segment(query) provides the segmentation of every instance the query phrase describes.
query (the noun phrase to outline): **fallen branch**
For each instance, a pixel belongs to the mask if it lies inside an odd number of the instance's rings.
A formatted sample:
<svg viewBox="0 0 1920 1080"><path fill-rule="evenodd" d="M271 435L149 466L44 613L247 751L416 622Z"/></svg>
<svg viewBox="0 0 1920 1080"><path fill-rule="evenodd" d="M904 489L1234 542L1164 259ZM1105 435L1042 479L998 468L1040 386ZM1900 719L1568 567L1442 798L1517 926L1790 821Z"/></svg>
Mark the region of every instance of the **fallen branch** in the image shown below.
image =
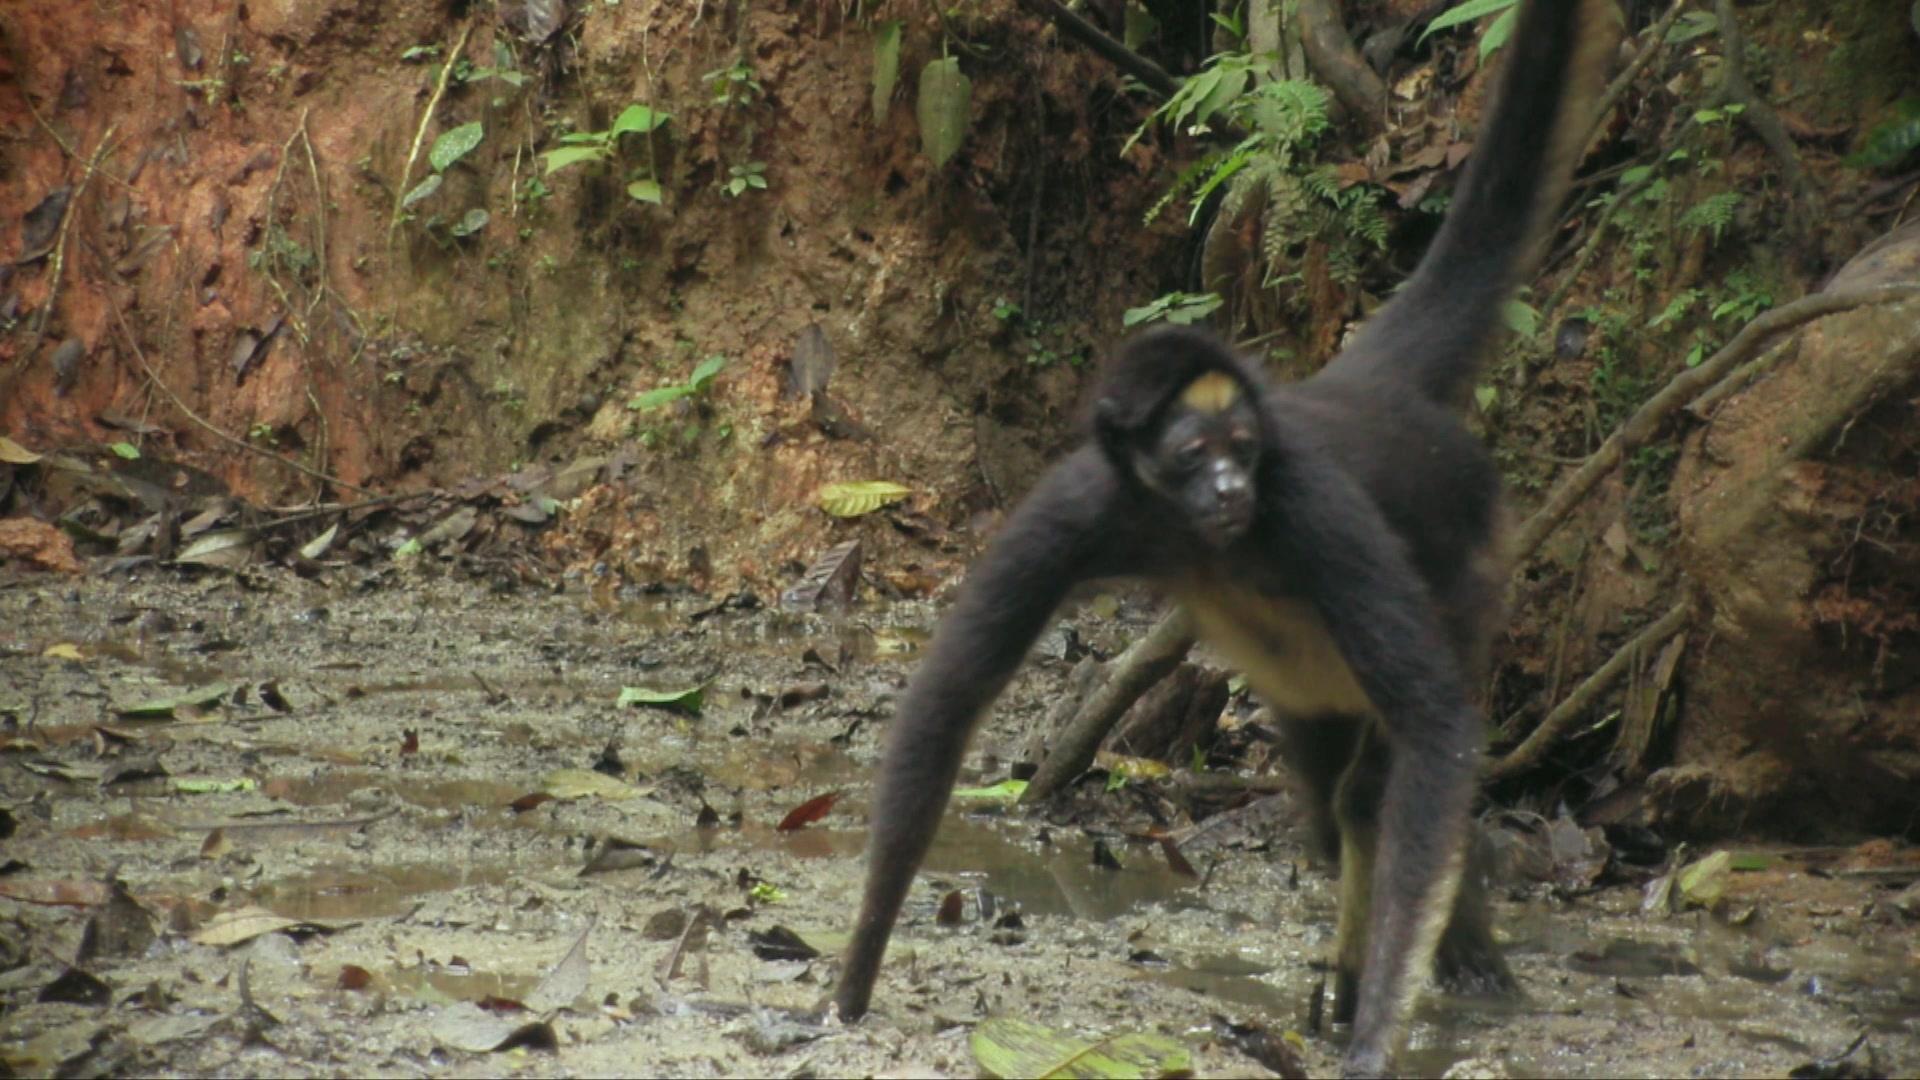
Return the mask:
<svg viewBox="0 0 1920 1080"><path fill-rule="evenodd" d="M1684 600L1632 638L1549 713L1521 743L1488 766L1485 777L1490 780L1507 779L1532 767L1575 720L1584 716L1599 696L1629 668L1633 662L1647 650L1679 632L1688 625L1692 614L1691 601Z"/></svg>
<svg viewBox="0 0 1920 1080"><path fill-rule="evenodd" d="M1058 792L1090 766L1103 739L1138 698L1180 664L1194 644L1193 626L1185 611L1180 608L1164 616L1113 663L1112 675L1082 706L1054 744L1021 796L1021 803L1037 803Z"/></svg>
<svg viewBox="0 0 1920 1080"><path fill-rule="evenodd" d="M1624 422L1594 453L1556 486L1539 509L1526 520L1514 538L1512 561L1517 570L1604 476L1621 463L1628 453L1650 441L1664 421L1720 381L1729 371L1754 356L1771 337L1821 317L1862 307L1920 296L1920 288L1902 285L1872 287L1814 294L1768 311L1748 323L1729 343L1697 367L1682 372Z"/></svg>

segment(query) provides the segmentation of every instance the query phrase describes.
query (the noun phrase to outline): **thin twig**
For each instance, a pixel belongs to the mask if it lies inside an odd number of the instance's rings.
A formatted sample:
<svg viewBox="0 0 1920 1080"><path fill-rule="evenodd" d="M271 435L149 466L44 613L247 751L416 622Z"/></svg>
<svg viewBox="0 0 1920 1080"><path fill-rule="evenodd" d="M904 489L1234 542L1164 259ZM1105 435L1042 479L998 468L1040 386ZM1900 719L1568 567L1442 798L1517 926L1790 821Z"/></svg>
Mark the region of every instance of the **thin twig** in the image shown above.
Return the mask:
<svg viewBox="0 0 1920 1080"><path fill-rule="evenodd" d="M108 294L109 307L130 351L153 385L178 409L194 423L221 441L334 486L364 495L378 497L381 493L343 480L294 460L287 458L224 431L203 418L174 393L160 378L145 356L117 302Z"/></svg>
<svg viewBox="0 0 1920 1080"><path fill-rule="evenodd" d="M401 217L405 197L410 188L411 170L418 158L434 113L448 86L452 72L463 52L474 25L470 22L462 30L442 69L433 92L422 115L395 192L395 198L388 234L388 245L390 249Z"/></svg>
<svg viewBox="0 0 1920 1080"><path fill-rule="evenodd" d="M1635 659L1648 649L1677 633L1690 622L1692 611L1691 600L1684 600L1625 644L1546 716L1528 737L1506 754L1489 765L1485 776L1490 780L1507 779L1533 766L1574 721L1585 715L1596 699L1631 666Z"/></svg>
<svg viewBox="0 0 1920 1080"><path fill-rule="evenodd" d="M1713 386L1736 366L1755 355L1772 336L1822 317L1870 305L1887 303L1920 296L1920 288L1909 286L1882 286L1813 294L1769 311L1752 320L1725 346L1701 364L1678 375L1615 430L1582 464L1558 484L1537 511L1529 517L1514 537L1513 564L1517 567L1534 553L1547 536L1585 495L1631 451L1650 441L1664 421Z"/></svg>
<svg viewBox="0 0 1920 1080"><path fill-rule="evenodd" d="M117 123L108 125L87 162L81 177L65 206L49 265L50 281L48 295L35 319L32 331L20 356L28 358L32 356L43 338L46 326L55 311L63 276L71 227L80 210L82 200L103 156L109 151L111 140L117 128Z"/></svg>

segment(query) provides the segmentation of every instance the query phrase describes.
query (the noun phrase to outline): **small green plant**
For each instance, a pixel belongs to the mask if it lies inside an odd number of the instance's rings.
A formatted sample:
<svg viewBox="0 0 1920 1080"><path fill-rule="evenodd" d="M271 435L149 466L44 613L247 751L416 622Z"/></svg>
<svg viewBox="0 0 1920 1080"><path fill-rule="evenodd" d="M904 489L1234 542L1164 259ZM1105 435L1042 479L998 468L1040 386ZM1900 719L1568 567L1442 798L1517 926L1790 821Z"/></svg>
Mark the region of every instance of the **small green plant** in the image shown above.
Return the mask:
<svg viewBox="0 0 1920 1080"><path fill-rule="evenodd" d="M1166 294L1140 307L1128 309L1123 315L1123 326L1129 328L1161 321L1179 325L1189 325L1205 318L1222 305L1223 299L1215 293L1194 294L1176 291Z"/></svg>
<svg viewBox="0 0 1920 1080"><path fill-rule="evenodd" d="M1463 0L1430 22L1421 36L1421 42L1433 32L1470 22L1491 14L1499 13L1495 20L1482 35L1479 46L1479 58L1482 62L1511 38L1517 19L1516 0Z"/></svg>
<svg viewBox="0 0 1920 1080"><path fill-rule="evenodd" d="M638 395L630 400L627 407L634 411L647 411L660 408L684 398L696 398L703 395L713 379L725 366L726 357L716 354L708 357L697 365L685 382L665 385Z"/></svg>
<svg viewBox="0 0 1920 1080"><path fill-rule="evenodd" d="M1895 102L1891 108L1891 115L1868 133L1859 151L1844 160L1854 168L1887 170L1902 165L1920 146L1920 97L1908 97Z"/></svg>
<svg viewBox="0 0 1920 1080"><path fill-rule="evenodd" d="M524 410L526 403L525 397L510 380L503 377L496 379L489 395L510 412L520 412Z"/></svg>
<svg viewBox="0 0 1920 1080"><path fill-rule="evenodd" d="M528 178L525 183L520 185L515 194L516 200L530 212L538 211L552 195L552 190L539 175ZM521 239L527 239L529 235L523 235ZM528 232L524 229L523 234Z"/></svg>
<svg viewBox="0 0 1920 1080"><path fill-rule="evenodd" d="M517 69L515 57L505 41L496 39L493 48L493 63L489 66L479 66L464 58L455 63L452 75L455 80L468 85L495 79L516 88L524 86L527 80L526 75Z"/></svg>
<svg viewBox="0 0 1920 1080"><path fill-rule="evenodd" d="M276 441L275 425L265 422L259 422L250 426L247 437L251 440L273 445Z"/></svg>
<svg viewBox="0 0 1920 1080"><path fill-rule="evenodd" d="M1021 318L1022 310L1019 305L1012 302L1003 297L996 297L991 310L993 317L1003 322L1012 322Z"/></svg>
<svg viewBox="0 0 1920 1080"><path fill-rule="evenodd" d="M746 107L763 93L763 87L755 80L752 68L743 60L728 67L716 69L702 75L702 81L711 84L711 103L724 107Z"/></svg>
<svg viewBox="0 0 1920 1080"><path fill-rule="evenodd" d="M722 186L723 192L730 198L739 196L749 190L766 190L768 185L764 175L765 162L751 161L741 165L734 165L729 168L729 178Z"/></svg>
<svg viewBox="0 0 1920 1080"><path fill-rule="evenodd" d="M623 111L607 130L592 132L570 132L560 136L561 147L545 152L545 176L581 163L604 163L612 159L617 149L620 136L627 134L649 134L663 126L671 115L640 104L633 104ZM626 187L627 194L636 201L658 204L662 201L662 189L651 166L633 173Z"/></svg>
<svg viewBox="0 0 1920 1080"><path fill-rule="evenodd" d="M432 172L403 196L399 207L404 213L438 191L444 181L444 173L478 146L484 138L485 131L482 122L474 121L449 129L438 136L429 151L428 158Z"/></svg>

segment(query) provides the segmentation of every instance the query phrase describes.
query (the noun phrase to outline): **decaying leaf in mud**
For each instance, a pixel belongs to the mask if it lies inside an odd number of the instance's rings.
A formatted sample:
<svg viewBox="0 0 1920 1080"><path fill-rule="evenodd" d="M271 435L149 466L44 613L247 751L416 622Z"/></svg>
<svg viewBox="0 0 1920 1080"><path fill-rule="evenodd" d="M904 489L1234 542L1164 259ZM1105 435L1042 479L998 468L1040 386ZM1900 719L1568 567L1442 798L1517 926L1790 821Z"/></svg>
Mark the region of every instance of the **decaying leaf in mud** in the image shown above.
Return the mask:
<svg viewBox="0 0 1920 1080"><path fill-rule="evenodd" d="M310 561L317 560L325 556L337 538L340 524L336 522L299 549L301 557Z"/></svg>
<svg viewBox="0 0 1920 1080"><path fill-rule="evenodd" d="M642 797L652 792L650 788L638 787L590 769L563 768L549 774L541 781L541 791L561 800L588 798L621 801Z"/></svg>
<svg viewBox="0 0 1920 1080"><path fill-rule="evenodd" d="M968 1043L983 1072L992 1077L1081 1078L1088 1080L1109 1080L1189 1074L1193 1066L1188 1049L1170 1038L1143 1032L1126 1033L1094 1040L1056 1031L1025 1019L999 1017L987 1019L975 1027Z"/></svg>
<svg viewBox="0 0 1920 1080"><path fill-rule="evenodd" d="M834 546L822 554L808 569L797 583L781 595L781 608L794 611L820 611L837 607L844 608L851 603L859 575L862 551L861 541L857 537Z"/></svg>
<svg viewBox="0 0 1920 1080"><path fill-rule="evenodd" d="M580 872L581 877L624 870L652 868L660 864L660 857L652 848L645 844L616 837L608 837L600 843L594 856Z"/></svg>
<svg viewBox="0 0 1920 1080"><path fill-rule="evenodd" d="M41 460L41 455L32 452L6 436L0 436L0 463L20 465L32 464Z"/></svg>
<svg viewBox="0 0 1920 1080"><path fill-rule="evenodd" d="M706 683L685 690L663 691L637 687L622 687L616 702L616 707L643 706L678 711L697 716L702 711Z"/></svg>
<svg viewBox="0 0 1920 1080"><path fill-rule="evenodd" d="M821 955L819 950L809 944L796 933L785 926L777 925L765 931L751 931L748 937L754 953L759 959L770 960L802 961L816 959Z"/></svg>
<svg viewBox="0 0 1920 1080"><path fill-rule="evenodd" d="M1683 868L1677 875L1675 887L1682 901L1688 905L1711 909L1723 899L1733 864L1733 855L1729 852L1721 849Z"/></svg>
<svg viewBox="0 0 1920 1080"><path fill-rule="evenodd" d="M253 562L256 555L254 547L257 536L251 529L228 529L207 533L197 539L175 557L175 563L229 569L235 569Z"/></svg>
<svg viewBox="0 0 1920 1080"><path fill-rule="evenodd" d="M429 1025L429 1033L435 1042L449 1048L472 1053L488 1053L521 1048L555 1050L559 1041L551 1025L544 1021L530 1021L522 1014L491 1012L472 1002L463 1001L446 1006Z"/></svg>
<svg viewBox="0 0 1920 1080"><path fill-rule="evenodd" d="M596 923L596 918L590 918L560 960L524 998L525 1007L536 1012L547 1013L573 1004L588 993L591 983L591 969L586 950L586 942Z"/></svg>
<svg viewBox="0 0 1920 1080"><path fill-rule="evenodd" d="M234 684L221 682L198 688L172 696L113 708L115 713L126 719L164 719L211 708L235 689Z"/></svg>
<svg viewBox="0 0 1920 1080"><path fill-rule="evenodd" d="M843 793L839 791L833 791L811 798L800 804L786 814L776 827L778 831L785 832L797 830L807 825L823 819L840 798Z"/></svg>
<svg viewBox="0 0 1920 1080"><path fill-rule="evenodd" d="M266 934L281 932L301 934L332 933L358 924L354 922L325 922L287 918L261 907L246 907L219 913L188 937L195 943L215 947L226 947L244 943Z"/></svg>

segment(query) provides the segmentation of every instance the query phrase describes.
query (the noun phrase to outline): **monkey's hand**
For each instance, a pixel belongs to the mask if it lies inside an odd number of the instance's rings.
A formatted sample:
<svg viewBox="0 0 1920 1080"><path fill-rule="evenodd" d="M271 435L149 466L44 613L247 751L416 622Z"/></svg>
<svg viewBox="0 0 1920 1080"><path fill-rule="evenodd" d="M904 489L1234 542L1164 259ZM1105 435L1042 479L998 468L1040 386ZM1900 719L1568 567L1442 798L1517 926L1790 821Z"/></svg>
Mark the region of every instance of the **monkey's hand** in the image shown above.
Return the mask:
<svg viewBox="0 0 1920 1080"><path fill-rule="evenodd" d="M867 883L860 914L846 956L835 1000L842 1019L851 1020L865 1014L885 947L912 879L935 834L976 719L1000 693L1071 588L1081 580L1119 574L1128 525L1116 506L1121 494L1111 470L1095 450L1082 449L1053 468L1015 512L970 573L952 609L941 622L926 657L896 709L872 803Z"/></svg>

